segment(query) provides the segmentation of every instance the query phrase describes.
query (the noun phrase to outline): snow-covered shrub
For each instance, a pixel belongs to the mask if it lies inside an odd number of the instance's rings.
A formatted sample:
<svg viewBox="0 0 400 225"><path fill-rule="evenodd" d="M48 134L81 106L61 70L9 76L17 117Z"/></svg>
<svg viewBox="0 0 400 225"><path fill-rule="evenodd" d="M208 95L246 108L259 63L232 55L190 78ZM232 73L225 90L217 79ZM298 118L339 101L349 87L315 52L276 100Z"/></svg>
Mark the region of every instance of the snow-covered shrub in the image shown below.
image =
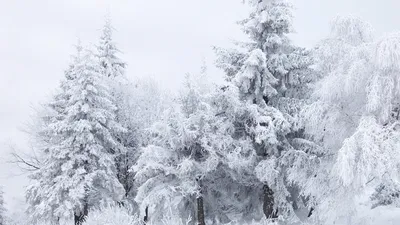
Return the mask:
<svg viewBox="0 0 400 225"><path fill-rule="evenodd" d="M94 210L90 212L88 217L84 225L143 225L144 223L143 218L139 218L138 214L133 214L131 209L123 207L115 206L102 207L104 208ZM186 219L179 218L173 213L173 209L171 208L167 210L166 209L165 214L166 214L161 221L155 221L146 223L149 225L188 225L192 220L190 217Z"/></svg>
<svg viewBox="0 0 400 225"><path fill-rule="evenodd" d="M232 222L229 223L224 225L277 225L281 224L279 222L275 220L270 220L264 219L260 221L253 221L255 220L246 223Z"/></svg>
<svg viewBox="0 0 400 225"><path fill-rule="evenodd" d="M104 207L100 209L94 210L89 212L89 215L84 225L137 225L141 225L144 223L143 222L137 215L133 215L130 209L122 207L114 206L107 206L109 207Z"/></svg>

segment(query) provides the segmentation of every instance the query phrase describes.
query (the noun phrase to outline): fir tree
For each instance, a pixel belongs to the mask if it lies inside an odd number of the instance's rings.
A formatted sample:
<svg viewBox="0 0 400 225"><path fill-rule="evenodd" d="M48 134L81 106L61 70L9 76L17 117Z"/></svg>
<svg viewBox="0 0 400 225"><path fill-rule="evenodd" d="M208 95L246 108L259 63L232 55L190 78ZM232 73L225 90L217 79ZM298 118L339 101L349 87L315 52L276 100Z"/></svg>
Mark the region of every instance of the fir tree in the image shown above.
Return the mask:
<svg viewBox="0 0 400 225"><path fill-rule="evenodd" d="M60 109L61 117L48 125L48 134L52 134L51 139L56 141L49 147L45 165L30 176L34 183L27 190L27 199L30 204L29 210L33 218L37 220L58 221L64 218L75 218L75 224L82 224L86 217L90 208L103 204L120 200L123 193L123 188L116 178L116 171L114 163L113 153L123 147L116 140L115 133L123 132L124 128L114 120L116 108L113 104L112 97L103 76L99 73L98 65L92 52L86 51L83 57L72 69L75 78L64 80L61 85L70 87L62 92L65 102Z"/></svg>
<svg viewBox="0 0 400 225"><path fill-rule="evenodd" d="M16 161L25 171L32 172L39 169L45 162L49 147L58 142L54 138L52 133L48 129L49 124L62 119L65 117L65 105L70 96L66 94L67 91L70 87L70 82L63 82L55 92L53 97L45 104L40 105L35 114L32 121L28 126L26 130L31 137L32 152L29 154L25 154L13 153L13 157L17 160ZM81 63L82 51L84 50L79 39L75 47L76 53L71 58L71 62L66 70L65 69L63 79L70 81L74 79L77 75L77 71L75 67Z"/></svg>
<svg viewBox="0 0 400 225"><path fill-rule="evenodd" d="M97 46L97 56L102 69L101 68L101 73L107 77L116 78L121 78L125 76L126 63L121 60L117 55L121 51L117 47L113 39L113 28L111 24L111 20L108 16L105 21L100 38L99 44Z"/></svg>
<svg viewBox="0 0 400 225"><path fill-rule="evenodd" d="M284 0L264 0L250 1L252 11L249 17L241 22L244 32L249 35L250 43L240 43L238 50L225 50L217 49L220 56L217 64L227 72L227 80L232 82L239 87L240 97L248 109L253 109L253 113L248 116L247 123L243 124L246 128L243 134L252 139L256 156L253 174L263 185L264 198L263 207L264 214L268 218L275 218L279 215L296 219L293 209L294 205L286 199L293 198L299 201L292 190L294 188L287 184L291 181L298 183L303 181L295 179L300 173L301 161L307 161L313 159L318 148L315 144L305 140L301 130L301 124L298 119L300 111L304 104L302 93L310 91L306 86L314 81L308 76L315 76L309 68L313 60L307 51L292 44L287 35L292 32L292 6Z"/></svg>
<svg viewBox="0 0 400 225"><path fill-rule="evenodd" d="M127 108L128 101L129 93L125 91L128 88L134 88L127 82L125 75L126 63L118 57L119 50L113 39L113 33L114 29L112 26L110 17L107 15L101 34L99 42L97 45L97 51L96 55L98 59L101 74L109 79L111 90L111 94L114 100L113 104L117 107L116 116L116 120L126 128L126 132L115 134L117 136L117 140L125 147L123 152L117 151L115 153L115 161L117 169L117 176L119 180L124 187L125 191L125 195L124 202L129 201L127 197L129 196L133 199L133 174L128 170L133 164L136 156L135 151L139 145L136 130L140 129L131 125L132 121L129 121L129 114L128 110L132 110L131 108Z"/></svg>

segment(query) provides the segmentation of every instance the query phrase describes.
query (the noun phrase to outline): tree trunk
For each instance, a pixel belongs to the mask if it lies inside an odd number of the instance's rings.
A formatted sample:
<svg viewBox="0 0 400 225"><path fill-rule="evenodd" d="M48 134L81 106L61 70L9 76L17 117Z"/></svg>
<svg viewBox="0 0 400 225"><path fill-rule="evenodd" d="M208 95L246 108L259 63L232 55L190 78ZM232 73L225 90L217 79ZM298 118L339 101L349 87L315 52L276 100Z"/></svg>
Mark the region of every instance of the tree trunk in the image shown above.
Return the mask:
<svg viewBox="0 0 400 225"><path fill-rule="evenodd" d="M274 194L271 188L266 184L263 187L263 212L267 219L272 218L276 218L278 217L277 212L277 210L274 210Z"/></svg>
<svg viewBox="0 0 400 225"><path fill-rule="evenodd" d="M74 224L77 225L82 225L86 220L88 213L88 206L86 202L84 206L83 212L75 213L74 214Z"/></svg>
<svg viewBox="0 0 400 225"><path fill-rule="evenodd" d="M58 217L54 224L56 225L60 225L60 217ZM0 225L2 225L1 222Z"/></svg>
<svg viewBox="0 0 400 225"><path fill-rule="evenodd" d="M309 212L308 217L311 217L313 213L314 209L312 206Z"/></svg>
<svg viewBox="0 0 400 225"><path fill-rule="evenodd" d="M204 197L200 196L198 197L197 198L197 213L198 225L205 225L205 218L204 211L203 198Z"/></svg>
<svg viewBox="0 0 400 225"><path fill-rule="evenodd" d="M145 211L145 215L143 219L145 225L148 221L148 206L146 206Z"/></svg>
<svg viewBox="0 0 400 225"><path fill-rule="evenodd" d="M74 214L74 224L76 225L80 225L81 224L80 215L81 214L75 213Z"/></svg>
<svg viewBox="0 0 400 225"><path fill-rule="evenodd" d="M197 180L200 190L199 196L197 196L197 215L198 225L205 225L205 219L204 206L202 192L202 186L201 181L202 180L198 179Z"/></svg>

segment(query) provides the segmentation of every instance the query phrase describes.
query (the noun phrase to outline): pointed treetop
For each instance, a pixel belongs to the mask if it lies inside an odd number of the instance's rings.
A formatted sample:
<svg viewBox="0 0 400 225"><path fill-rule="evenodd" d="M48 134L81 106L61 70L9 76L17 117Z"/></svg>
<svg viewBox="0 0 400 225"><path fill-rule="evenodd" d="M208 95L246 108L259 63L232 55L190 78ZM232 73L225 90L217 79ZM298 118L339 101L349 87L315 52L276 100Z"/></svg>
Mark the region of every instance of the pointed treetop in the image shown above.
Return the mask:
<svg viewBox="0 0 400 225"><path fill-rule="evenodd" d="M207 73L208 68L207 65L206 59L203 55L202 60L202 65L200 69L200 74L202 75L206 75Z"/></svg>
<svg viewBox="0 0 400 225"><path fill-rule="evenodd" d="M109 13L108 12L105 16L104 23L102 31L102 37L110 39L112 38L112 32L114 28L112 26L112 22L111 17Z"/></svg>
<svg viewBox="0 0 400 225"><path fill-rule="evenodd" d="M83 49L82 43L80 38L78 36L77 41L78 42L74 45L77 51L77 52L79 56L82 51Z"/></svg>
<svg viewBox="0 0 400 225"><path fill-rule="evenodd" d="M102 67L102 74L108 77L123 77L125 73L126 63L121 60L117 55L120 52L116 45L113 41L112 37L112 33L114 29L112 26L110 16L106 16L105 21L100 38L100 42L97 46L97 57L99 58L100 64Z"/></svg>
<svg viewBox="0 0 400 225"><path fill-rule="evenodd" d="M31 206L28 210L34 219L41 219L51 220L59 218L70 217L75 213L85 212L86 203L90 207L120 201L124 193L124 189L117 179L114 158L115 151L124 151L124 147L117 139L117 135L126 131L116 119L116 112L117 108L114 104L109 86L105 84L108 80L101 73L96 55L89 49L84 49L81 59L73 68L76 76L72 79L63 81L66 87L63 91L64 96L61 107L59 119L53 121L48 125L46 130L57 143L50 146L49 153L46 157L46 164L30 177L35 181L27 190L27 199Z"/></svg>
<svg viewBox="0 0 400 225"><path fill-rule="evenodd" d="M83 51L84 51L84 47L83 47L81 39L79 37L77 38L77 42L74 46L76 51L76 54L72 56L73 60L73 62L77 63L81 59Z"/></svg>
<svg viewBox="0 0 400 225"><path fill-rule="evenodd" d="M71 55L71 62L70 64L64 73L65 73L65 77L69 80L73 79L76 77L76 73L75 68L77 64L79 64L82 59L82 54L84 49L82 45L81 40L80 38L77 38L77 43L74 45L75 49L75 54Z"/></svg>

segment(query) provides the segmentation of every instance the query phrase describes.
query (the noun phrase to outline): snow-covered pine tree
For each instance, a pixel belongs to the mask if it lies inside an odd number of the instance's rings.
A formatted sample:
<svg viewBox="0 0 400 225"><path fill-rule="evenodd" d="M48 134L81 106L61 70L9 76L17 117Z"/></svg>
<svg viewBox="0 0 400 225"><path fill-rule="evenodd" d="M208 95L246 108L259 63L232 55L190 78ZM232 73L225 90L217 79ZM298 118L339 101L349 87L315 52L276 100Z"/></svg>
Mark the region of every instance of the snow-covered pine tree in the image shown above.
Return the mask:
<svg viewBox="0 0 400 225"><path fill-rule="evenodd" d="M287 36L292 30L292 6L284 0L250 0L252 11L249 17L241 22L244 32L250 36L250 42L240 44L238 49L232 50L216 49L220 57L216 64L227 72L227 80L236 84L239 88L241 98L249 108L254 109L252 117L248 118L245 135L252 139L257 157L255 158L257 166L254 170L254 174L264 185L264 201L263 205L264 213L267 218L274 218L280 215L296 219L293 209L293 204L286 199L292 198L298 200L291 189L295 188L291 183L300 181L296 179L303 170L301 161L315 159L315 154L318 147L314 144L304 139L304 135L298 120L298 114L303 105L302 96L309 91L306 86L314 80L309 76L315 76L309 68L312 61L308 51L293 45Z"/></svg>
<svg viewBox="0 0 400 225"><path fill-rule="evenodd" d="M51 122L48 126L48 134L52 134L51 139L55 141L49 147L46 162L41 168L30 176L32 182L27 191L27 200L30 205L28 210L34 220L57 221L66 218L75 220L75 224L82 224L90 208L121 200L124 190L117 178L113 155L114 151L123 148L116 139L115 134L123 132L124 128L114 120L116 108L113 104L109 90L93 53L87 49L81 59L72 69L76 75L73 79L63 80L61 86L66 85L70 88L63 91L65 102L61 109L62 117Z"/></svg>
<svg viewBox="0 0 400 225"><path fill-rule="evenodd" d="M78 67L82 65L83 47L79 38L75 47L76 53L72 56L71 62L68 67L64 72L64 78L67 82L61 82L60 87L56 92L53 97L48 103L44 105L44 110L46 113L40 112L46 115L39 119L42 126L38 129L37 139L44 138L48 140L43 140L48 146L49 147L58 142L55 141L52 133L48 133L48 125L57 121L63 120L66 116L66 106L71 97L71 93L68 93L71 88L72 82L75 78L79 76L80 68Z"/></svg>
<svg viewBox="0 0 400 225"><path fill-rule="evenodd" d="M6 225L6 220L5 216L6 212L4 204L4 193L1 186L0 187L0 225Z"/></svg>
<svg viewBox="0 0 400 225"><path fill-rule="evenodd" d="M116 134L118 141L125 147L123 152L115 151L115 161L117 169L117 176L119 180L124 187L125 191L125 197L123 201L132 203L132 199L134 198L134 192L133 174L128 170L134 163L136 156L135 150L137 149L140 141L136 136L138 135L135 131L139 130L140 128L132 126L132 121L130 121L130 111L135 109L129 107L129 98L135 96L127 96L132 93L126 91L129 88L133 89L133 86L126 80L125 72L127 65L118 55L120 51L113 39L113 33L114 29L111 23L111 19L108 14L105 19L105 23L102 30L99 42L96 47L97 50L96 54L101 70L100 69L101 74L109 79L109 84L111 87L111 95L117 108L116 115L116 120L126 128L126 131L122 133Z"/></svg>
<svg viewBox="0 0 400 225"><path fill-rule="evenodd" d="M117 47L113 39L113 28L111 23L111 19L108 15L105 20L105 24L104 24L100 38L99 44L97 46L97 57L99 58L99 62L101 66L101 73L107 77L116 78L124 78L126 66L126 63L122 60L116 55L121 51Z"/></svg>
<svg viewBox="0 0 400 225"><path fill-rule="evenodd" d="M31 152L26 154L21 154L17 152L13 153L12 155L19 167L28 172L32 172L39 169L45 162L46 156L45 156L48 152L48 148L52 145L58 142L53 138L53 134L48 132L48 125L57 120L61 120L65 115L64 108L69 96L64 93L70 88L69 83L65 82L60 85L60 86L55 92L50 100L45 104L41 104L36 110L31 122L27 126L25 131L31 136ZM80 63L82 51L83 48L79 39L78 40L75 46L76 53L71 56L71 62L68 67L64 72L64 79L71 80L76 76L75 66Z"/></svg>

